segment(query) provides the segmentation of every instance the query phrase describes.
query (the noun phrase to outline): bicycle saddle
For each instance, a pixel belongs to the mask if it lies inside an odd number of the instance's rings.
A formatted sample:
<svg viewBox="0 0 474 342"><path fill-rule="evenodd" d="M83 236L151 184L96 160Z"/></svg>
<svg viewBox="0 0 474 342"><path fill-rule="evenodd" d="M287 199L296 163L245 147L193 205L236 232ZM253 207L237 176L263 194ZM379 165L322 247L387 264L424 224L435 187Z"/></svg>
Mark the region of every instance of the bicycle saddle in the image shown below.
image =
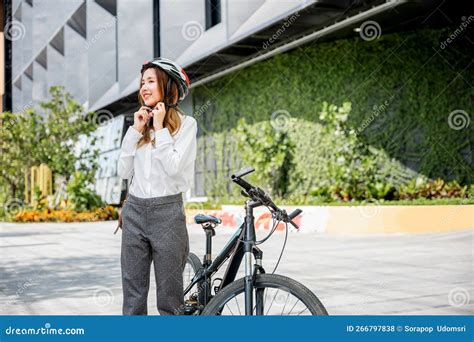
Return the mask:
<svg viewBox="0 0 474 342"><path fill-rule="evenodd" d="M212 222L216 224L219 224L223 221L222 220L211 215L207 215L199 214L195 216L194 219L197 224Z"/></svg>

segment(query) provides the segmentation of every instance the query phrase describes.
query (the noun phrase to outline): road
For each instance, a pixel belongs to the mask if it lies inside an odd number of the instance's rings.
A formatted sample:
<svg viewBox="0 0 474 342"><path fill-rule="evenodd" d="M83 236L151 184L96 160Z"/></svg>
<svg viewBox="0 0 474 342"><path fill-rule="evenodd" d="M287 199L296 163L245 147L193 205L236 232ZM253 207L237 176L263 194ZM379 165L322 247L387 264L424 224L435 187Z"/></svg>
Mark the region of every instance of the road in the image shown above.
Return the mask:
<svg viewBox="0 0 474 342"><path fill-rule="evenodd" d="M277 272L298 280L314 291L331 315L474 315L474 292L473 271L474 229L456 232L431 234L354 235L332 235L313 233L290 233L285 251ZM121 234L112 235L116 222L15 224L1 222L0 230L0 315L121 315L122 297L120 271L120 254ZM264 265L268 272L272 270L281 250L284 234L278 233L261 246L264 252ZM202 256L204 249L204 234L200 226L193 225L188 227L191 249ZM232 231L217 228L213 249L214 256L231 236ZM157 315L154 281L152 280L149 297L149 315Z"/></svg>

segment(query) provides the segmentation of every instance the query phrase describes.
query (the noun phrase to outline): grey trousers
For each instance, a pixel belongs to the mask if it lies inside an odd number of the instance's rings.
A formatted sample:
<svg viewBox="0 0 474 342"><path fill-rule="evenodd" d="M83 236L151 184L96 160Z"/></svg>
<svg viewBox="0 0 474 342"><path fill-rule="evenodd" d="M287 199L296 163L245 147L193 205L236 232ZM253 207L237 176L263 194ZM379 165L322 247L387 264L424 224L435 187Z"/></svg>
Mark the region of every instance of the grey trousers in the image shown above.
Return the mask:
<svg viewBox="0 0 474 342"><path fill-rule="evenodd" d="M157 294L157 309L161 315L181 315L184 307L183 284L183 272L189 250L189 239L186 225L182 194L150 198L140 198L130 194L122 210L123 227L122 234L121 257L122 286L123 290L123 315L148 315L147 300L149 288L151 263L153 260Z"/></svg>

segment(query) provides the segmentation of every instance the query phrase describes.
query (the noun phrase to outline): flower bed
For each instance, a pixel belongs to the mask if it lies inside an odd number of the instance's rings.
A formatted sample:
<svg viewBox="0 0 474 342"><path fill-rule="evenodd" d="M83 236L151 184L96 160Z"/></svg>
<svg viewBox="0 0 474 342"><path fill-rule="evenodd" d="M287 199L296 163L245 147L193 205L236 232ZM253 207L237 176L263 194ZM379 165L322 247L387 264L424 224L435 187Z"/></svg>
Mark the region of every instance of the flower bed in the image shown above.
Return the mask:
<svg viewBox="0 0 474 342"><path fill-rule="evenodd" d="M36 210L22 210L13 215L10 219L14 222L88 222L97 221L116 220L118 217L118 213L117 209L111 206L107 206L102 208L98 208L92 211L80 212L72 210L66 209L54 210L50 209Z"/></svg>

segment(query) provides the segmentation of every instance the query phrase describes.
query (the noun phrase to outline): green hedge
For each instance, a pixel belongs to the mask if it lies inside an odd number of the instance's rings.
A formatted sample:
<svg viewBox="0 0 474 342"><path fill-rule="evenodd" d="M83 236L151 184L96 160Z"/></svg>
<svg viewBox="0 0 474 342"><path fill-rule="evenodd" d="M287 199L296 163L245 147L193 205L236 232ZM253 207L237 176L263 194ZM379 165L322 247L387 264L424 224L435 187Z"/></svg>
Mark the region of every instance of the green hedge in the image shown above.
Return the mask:
<svg viewBox="0 0 474 342"><path fill-rule="evenodd" d="M359 133L358 139L387 155L387 163L400 162L409 170L414 170L430 178L456 179L460 184L471 184L473 172L472 154L473 134L473 123L460 130L452 129L448 123L449 114L456 109L472 114L474 76L472 72L470 44L463 37L459 37L445 49L441 50L440 45L453 30L449 29L429 30L382 35L380 39L369 42L356 38L307 45L256 64L194 89L193 96L195 111L201 134L216 137L220 144L215 145L212 152L218 160L217 170L206 182L206 187L220 188L224 198L226 188L231 191L225 179L230 168L235 167L230 160L236 156L222 158L222 151L232 145L224 143L228 131L237 126L238 119L245 118L248 123L268 121L276 111L286 111L293 118L312 123L321 123L319 116L324 101L338 105L348 101L353 105L346 124ZM301 126L299 137L312 147L308 156L296 152L296 158L304 158L307 165L317 164L318 148L326 143L315 136L319 133L307 126ZM205 167L202 159L200 166Z"/></svg>
<svg viewBox="0 0 474 342"><path fill-rule="evenodd" d="M239 169L242 165L252 165L258 171L247 176L250 182L264 188L278 202L290 204L305 204L328 203L335 201L354 202L368 200L385 201L423 199L446 199L455 198L466 199L474 196L474 186L461 185L455 180L447 182L440 179L430 180L407 168L384 152L361 141L355 131L347 127L347 121L351 111L351 103L345 103L340 107L325 103L318 117L324 124L283 116L273 120L248 125L245 119L240 119L237 127L225 133L210 133L198 140L199 145L197 163L198 170L203 170L205 165L213 171L207 173L205 178L206 194L210 198L210 202L223 203L232 203L241 198L239 194L239 187L229 183L229 172ZM310 139L301 139L300 136L310 136Z"/></svg>

